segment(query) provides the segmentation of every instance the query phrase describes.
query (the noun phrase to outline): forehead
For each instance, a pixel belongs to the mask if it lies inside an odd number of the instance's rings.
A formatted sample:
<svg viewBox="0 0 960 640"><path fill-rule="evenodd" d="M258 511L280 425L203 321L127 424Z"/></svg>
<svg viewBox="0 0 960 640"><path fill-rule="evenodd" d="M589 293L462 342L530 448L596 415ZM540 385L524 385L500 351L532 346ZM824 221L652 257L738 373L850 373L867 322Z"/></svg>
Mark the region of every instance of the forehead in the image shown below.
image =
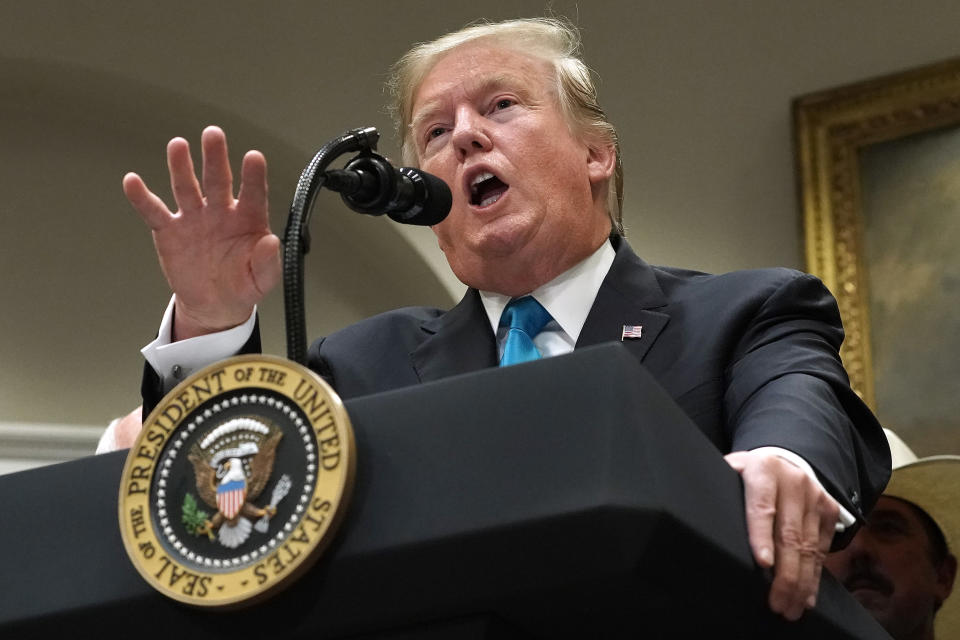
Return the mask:
<svg viewBox="0 0 960 640"><path fill-rule="evenodd" d="M916 505L902 498L885 494L882 494L878 499L873 511L893 511L906 514L912 519L918 519L913 510L920 509Z"/></svg>
<svg viewBox="0 0 960 640"><path fill-rule="evenodd" d="M910 530L918 534L927 534L924 519L925 515L917 505L896 497L881 494L874 508L868 516L868 526L873 522L884 520L897 520L909 526Z"/></svg>
<svg viewBox="0 0 960 640"><path fill-rule="evenodd" d="M442 56L426 74L413 94L412 113L414 119L422 112L440 107L446 102L462 98L473 99L492 89L504 88L536 95L551 92L553 75L550 63L542 59L506 46L489 43L470 43L456 48Z"/></svg>

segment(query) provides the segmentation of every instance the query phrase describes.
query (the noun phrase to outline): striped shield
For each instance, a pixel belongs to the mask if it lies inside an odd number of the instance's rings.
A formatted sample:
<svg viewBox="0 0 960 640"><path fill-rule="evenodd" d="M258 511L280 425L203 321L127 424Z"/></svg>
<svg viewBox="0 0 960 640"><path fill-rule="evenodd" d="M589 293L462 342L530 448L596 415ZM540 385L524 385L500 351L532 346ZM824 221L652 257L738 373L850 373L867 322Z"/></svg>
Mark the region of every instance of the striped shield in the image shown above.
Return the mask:
<svg viewBox="0 0 960 640"><path fill-rule="evenodd" d="M245 480L233 480L220 484L217 489L217 506L220 511L228 521L236 517L245 502L247 489Z"/></svg>

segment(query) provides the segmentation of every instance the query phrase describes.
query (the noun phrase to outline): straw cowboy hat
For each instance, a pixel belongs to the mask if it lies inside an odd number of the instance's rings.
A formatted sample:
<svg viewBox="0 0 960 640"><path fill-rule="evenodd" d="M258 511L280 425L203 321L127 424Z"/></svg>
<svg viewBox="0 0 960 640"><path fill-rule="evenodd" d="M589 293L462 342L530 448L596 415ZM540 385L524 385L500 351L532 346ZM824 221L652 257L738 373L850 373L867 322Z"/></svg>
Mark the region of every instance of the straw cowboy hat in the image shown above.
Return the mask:
<svg viewBox="0 0 960 640"><path fill-rule="evenodd" d="M883 494L911 502L927 513L939 527L943 534L951 553L957 555L960 551L960 456L943 455L920 458L892 431L885 429L891 452L893 473ZM955 593L945 601L936 617L935 628L937 638L960 638L960 593Z"/></svg>

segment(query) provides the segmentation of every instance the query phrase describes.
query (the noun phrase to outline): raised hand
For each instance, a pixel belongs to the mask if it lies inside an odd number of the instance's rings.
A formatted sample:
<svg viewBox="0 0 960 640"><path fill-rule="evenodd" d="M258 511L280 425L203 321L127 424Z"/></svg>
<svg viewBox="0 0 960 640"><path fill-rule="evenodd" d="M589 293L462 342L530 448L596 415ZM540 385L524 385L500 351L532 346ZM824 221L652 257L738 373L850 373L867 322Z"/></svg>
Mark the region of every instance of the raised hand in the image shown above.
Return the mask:
<svg viewBox="0 0 960 640"><path fill-rule="evenodd" d="M209 126L202 133L203 174L201 186L196 177L188 142L182 138L173 138L167 145L167 159L173 193L178 209L174 214L135 172L123 177L124 194L150 228L163 272L176 297L173 340L180 340L230 328L246 321L254 307L280 280L279 238L270 231L268 216L266 161L259 151L248 151L242 161L240 191L235 199L225 135L219 127Z"/></svg>

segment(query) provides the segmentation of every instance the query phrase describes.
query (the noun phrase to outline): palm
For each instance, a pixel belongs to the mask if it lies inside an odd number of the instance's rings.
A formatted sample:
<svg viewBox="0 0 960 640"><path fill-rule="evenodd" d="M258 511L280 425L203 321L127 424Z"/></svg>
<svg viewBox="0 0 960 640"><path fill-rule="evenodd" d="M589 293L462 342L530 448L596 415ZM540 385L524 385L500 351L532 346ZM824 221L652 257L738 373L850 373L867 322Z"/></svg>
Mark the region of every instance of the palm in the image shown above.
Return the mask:
<svg viewBox="0 0 960 640"><path fill-rule="evenodd" d="M225 139L221 130L211 127L203 133L203 185L198 184L186 140L173 139L168 146L168 165L178 210L175 214L132 173L124 179L124 189L128 198L150 227L163 271L177 298L176 332L178 339L231 327L245 321L252 308L279 280L278 239L270 232L267 211L266 165L262 155L257 152L248 152L243 161L240 193L234 198Z"/></svg>
<svg viewBox="0 0 960 640"><path fill-rule="evenodd" d="M265 215L241 206L236 200L225 207L216 207L208 204L204 197L204 205L197 211L181 210L166 225L153 231L153 237L164 274L177 296L179 305L198 313L206 311L215 315L217 309L229 316L236 306L247 310L263 296L251 274L250 261L257 243L270 232Z"/></svg>

